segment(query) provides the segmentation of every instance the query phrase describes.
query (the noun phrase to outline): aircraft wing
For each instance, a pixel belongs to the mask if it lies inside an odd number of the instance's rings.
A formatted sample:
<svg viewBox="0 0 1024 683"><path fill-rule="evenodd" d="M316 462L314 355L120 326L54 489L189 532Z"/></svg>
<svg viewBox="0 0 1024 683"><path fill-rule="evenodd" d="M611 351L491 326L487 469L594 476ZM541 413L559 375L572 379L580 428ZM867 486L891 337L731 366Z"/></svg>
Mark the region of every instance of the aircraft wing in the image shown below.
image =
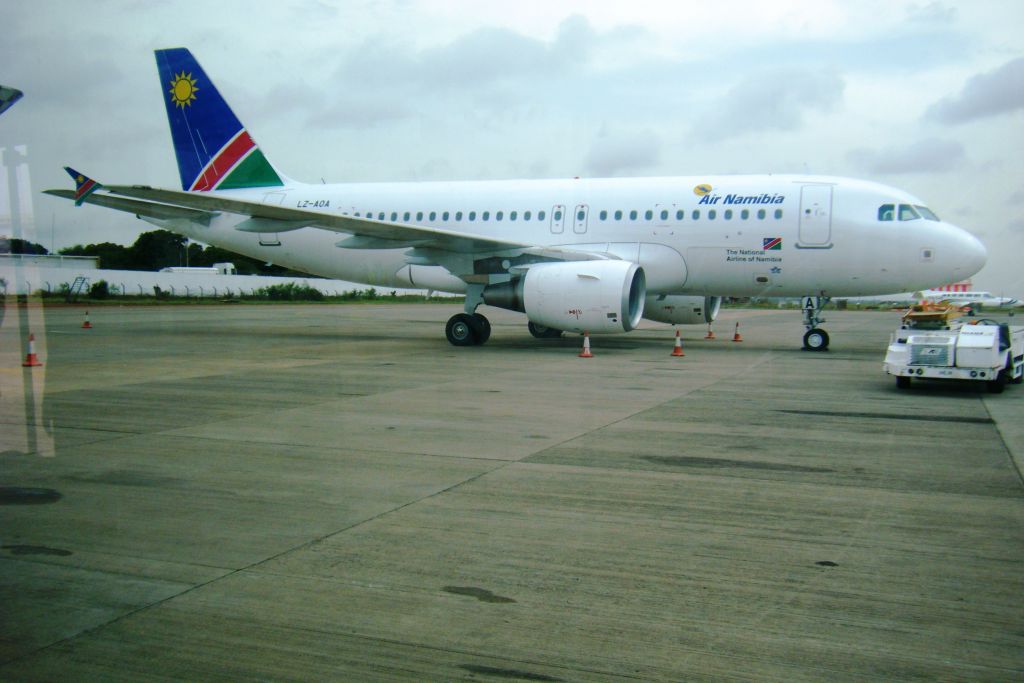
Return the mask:
<svg viewBox="0 0 1024 683"><path fill-rule="evenodd" d="M200 222L207 221L213 215L209 212L182 207L118 197L109 194L93 193L82 199L83 203L87 203L159 219L168 219L181 218ZM72 190L52 189L43 193L71 200L76 200L76 192Z"/></svg>
<svg viewBox="0 0 1024 683"><path fill-rule="evenodd" d="M225 212L251 217L239 226L239 230L255 232L284 232L304 227L312 227L350 235L348 239L340 241L338 246L354 249L375 249L404 248L432 249L467 254L483 254L528 249L534 245L445 230L280 206L226 196L218 193L198 193L154 188L146 186L114 186L106 185L106 189L115 194L208 212ZM590 254L589 259L601 258Z"/></svg>

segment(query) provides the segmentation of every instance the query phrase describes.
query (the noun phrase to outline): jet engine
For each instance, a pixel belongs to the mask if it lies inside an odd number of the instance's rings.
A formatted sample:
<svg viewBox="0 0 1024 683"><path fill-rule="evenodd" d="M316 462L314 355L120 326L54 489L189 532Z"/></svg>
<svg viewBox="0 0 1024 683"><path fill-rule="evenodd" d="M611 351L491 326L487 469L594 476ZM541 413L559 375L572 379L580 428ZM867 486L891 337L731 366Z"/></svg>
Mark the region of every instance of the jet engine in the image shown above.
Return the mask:
<svg viewBox="0 0 1024 683"><path fill-rule="evenodd" d="M541 263L530 266L525 275L506 283L488 286L483 292L483 301L490 305L526 313L530 321L548 328L573 332L608 333L628 332L636 327L643 314L646 291L646 281L643 268L633 262L618 260L596 260L588 261Z"/></svg>
<svg viewBox="0 0 1024 683"><path fill-rule="evenodd" d="M649 295L646 299L643 316L649 320L673 324L703 324L710 323L717 317L721 304L721 297L711 297L672 295Z"/></svg>

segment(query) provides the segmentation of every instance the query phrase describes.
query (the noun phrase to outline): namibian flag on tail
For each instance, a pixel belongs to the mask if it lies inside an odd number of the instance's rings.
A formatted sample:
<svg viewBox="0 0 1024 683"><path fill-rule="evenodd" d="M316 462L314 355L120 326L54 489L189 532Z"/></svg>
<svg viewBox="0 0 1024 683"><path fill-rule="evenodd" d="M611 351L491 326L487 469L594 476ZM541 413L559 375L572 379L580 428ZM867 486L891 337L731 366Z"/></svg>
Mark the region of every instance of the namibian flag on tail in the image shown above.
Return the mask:
<svg viewBox="0 0 1024 683"><path fill-rule="evenodd" d="M69 167L64 167L64 169L74 180L76 185L74 199L75 205L80 206L90 194L101 188L101 184Z"/></svg>
<svg viewBox="0 0 1024 683"><path fill-rule="evenodd" d="M185 47L155 51L161 87L171 131L183 190L199 191L282 186L283 182L190 52Z"/></svg>

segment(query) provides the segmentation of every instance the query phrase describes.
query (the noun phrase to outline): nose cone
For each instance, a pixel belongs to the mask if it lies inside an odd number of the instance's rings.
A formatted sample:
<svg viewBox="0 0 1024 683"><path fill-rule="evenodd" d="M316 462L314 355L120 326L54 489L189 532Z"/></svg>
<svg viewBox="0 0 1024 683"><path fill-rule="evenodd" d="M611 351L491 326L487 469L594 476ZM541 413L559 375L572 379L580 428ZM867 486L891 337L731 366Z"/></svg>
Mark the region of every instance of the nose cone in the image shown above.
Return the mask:
<svg viewBox="0 0 1024 683"><path fill-rule="evenodd" d="M987 262L987 249L979 239L965 230L950 224L951 229L956 233L956 248L958 264L962 272L958 278L965 279L979 272Z"/></svg>

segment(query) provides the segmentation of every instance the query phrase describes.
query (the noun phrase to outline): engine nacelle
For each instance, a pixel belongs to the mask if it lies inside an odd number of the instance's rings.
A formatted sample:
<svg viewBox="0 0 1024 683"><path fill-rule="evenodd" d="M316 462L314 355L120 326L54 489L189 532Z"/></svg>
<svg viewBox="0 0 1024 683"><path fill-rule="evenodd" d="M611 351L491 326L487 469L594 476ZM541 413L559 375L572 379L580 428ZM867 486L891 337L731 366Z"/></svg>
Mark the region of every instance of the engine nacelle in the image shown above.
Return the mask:
<svg viewBox="0 0 1024 683"><path fill-rule="evenodd" d="M483 293L484 303L525 313L532 322L551 328L570 332L611 333L627 332L635 328L642 318L646 293L646 281L643 268L633 262L618 260L597 260L535 264L531 266L523 277L508 283L486 287Z"/></svg>
<svg viewBox="0 0 1024 683"><path fill-rule="evenodd" d="M710 323L717 317L721 304L721 297L684 296L680 295L651 295L646 298L643 316L649 320L673 324L705 324Z"/></svg>

